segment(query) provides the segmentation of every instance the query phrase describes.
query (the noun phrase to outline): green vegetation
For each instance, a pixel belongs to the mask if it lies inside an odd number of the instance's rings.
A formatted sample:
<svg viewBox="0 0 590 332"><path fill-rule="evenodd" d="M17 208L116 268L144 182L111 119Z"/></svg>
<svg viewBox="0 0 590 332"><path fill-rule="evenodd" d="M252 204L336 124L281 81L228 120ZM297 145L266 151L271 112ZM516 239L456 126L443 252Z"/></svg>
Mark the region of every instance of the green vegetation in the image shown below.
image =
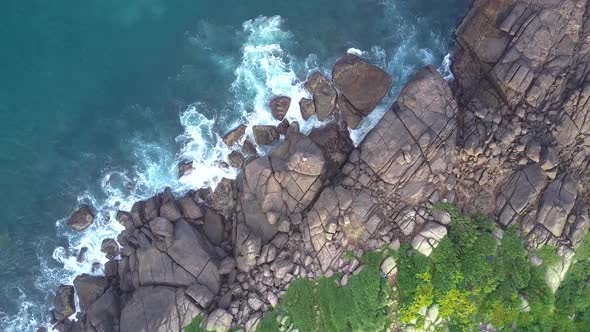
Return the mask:
<svg viewBox="0 0 590 332"><path fill-rule="evenodd" d="M189 325L185 327L185 332L207 332L207 331L200 327L203 317L199 315L200 316L195 317Z"/></svg>
<svg viewBox="0 0 590 332"><path fill-rule="evenodd" d="M278 331L280 327L279 320L283 322L284 317L288 317L285 321L286 325L297 329L302 332L327 331L385 331L389 323L389 316L387 304L390 290L386 281L380 274L380 264L383 258L383 254L374 252L366 254L363 258L364 269L359 273L350 277L347 284L343 287L339 287L335 281L342 276L338 275L330 278L321 278L317 282L301 279L290 285L287 293L277 308L265 315L263 321L258 325L258 330L263 332Z"/></svg>
<svg viewBox="0 0 590 332"><path fill-rule="evenodd" d="M506 230L500 242L493 236L494 222L483 216L467 217L452 205L442 204L435 207L447 211L451 216L452 221L449 227L448 234L433 251L429 259L404 245L397 254L398 266L398 281L402 318L402 323L422 327L425 318L418 313L435 304L439 305L439 316L449 322L448 326L451 331L471 331L476 329L479 323L488 323L500 329L516 329L521 323L531 327L531 322L538 322L543 320L544 311L553 307L554 298L543 278L545 269L533 267L528 258L527 252L516 230L512 228ZM526 313L523 309L523 299L527 299L531 310Z"/></svg>
<svg viewBox="0 0 590 332"><path fill-rule="evenodd" d="M257 330L263 332L296 329L302 332L347 331L385 331L391 325L413 325L419 328L427 326L430 307L438 306L438 316L444 323L438 329L453 331L476 331L480 323L489 324L499 331L590 331L590 236L577 248L574 262L557 292L553 295L545 280L547 269L558 264L560 260L555 247L545 246L533 252L544 261L540 266L533 266L516 228L508 228L499 241L494 235L494 222L483 216L466 216L450 204L442 204L435 207L447 211L451 216L448 234L433 251L430 257L425 257L404 243L398 252L388 251L366 253L362 258L364 269L356 275L351 276L344 287L338 287L339 275L314 281L303 279L293 282L281 302L273 311L266 313ZM381 261L390 254L396 259L398 271L396 279L397 289L392 289L380 270ZM199 327L201 317L186 328L186 332L204 332ZM350 251L346 256L355 257Z"/></svg>

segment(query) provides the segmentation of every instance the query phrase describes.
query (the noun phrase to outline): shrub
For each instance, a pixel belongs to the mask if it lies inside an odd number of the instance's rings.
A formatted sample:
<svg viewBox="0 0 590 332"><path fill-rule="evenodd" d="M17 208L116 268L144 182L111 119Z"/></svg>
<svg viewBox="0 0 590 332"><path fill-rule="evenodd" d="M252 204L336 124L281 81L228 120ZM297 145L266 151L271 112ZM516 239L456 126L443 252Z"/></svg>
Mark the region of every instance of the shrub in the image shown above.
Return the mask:
<svg viewBox="0 0 590 332"><path fill-rule="evenodd" d="M463 275L461 272L461 265L458 258L453 244L449 238L447 237L441 240L438 246L431 255L431 259L433 264L432 273L432 282L435 292L436 298L456 287L457 283L463 280Z"/></svg>
<svg viewBox="0 0 590 332"><path fill-rule="evenodd" d="M451 319L459 326L467 328L472 324L471 319L477 310L477 306L470 298L470 293L466 291L460 291L456 289L452 289L443 296L438 302L440 305L440 316L445 319Z"/></svg>
<svg viewBox="0 0 590 332"><path fill-rule="evenodd" d="M195 317L188 326L186 326L184 331L187 332L205 332L207 331L200 327L203 317L199 315L200 316Z"/></svg>
<svg viewBox="0 0 590 332"><path fill-rule="evenodd" d="M413 303L418 283L416 276L429 270L430 264L429 259L418 252L411 249L407 244L403 244L397 254L396 259L398 270L397 282L399 291L400 302L401 306L409 306Z"/></svg>
<svg viewBox="0 0 590 332"><path fill-rule="evenodd" d="M530 271L531 267L528 259L527 252L515 228L511 227L505 232L498 250L498 256L500 260L501 273L511 281L515 289L523 289L527 287L530 279Z"/></svg>
<svg viewBox="0 0 590 332"><path fill-rule="evenodd" d="M307 279L297 279L289 287L287 292L283 299L283 310L287 313L294 323L295 326L302 332L310 332L317 331L317 322L316 305L315 286L313 282Z"/></svg>
<svg viewBox="0 0 590 332"><path fill-rule="evenodd" d="M406 324L410 324L413 321L419 318L418 315L420 310L425 307L428 308L433 304L434 294L434 290L432 284L431 275L429 271L416 275L418 282L416 289L414 300L412 304L401 308L402 322Z"/></svg>

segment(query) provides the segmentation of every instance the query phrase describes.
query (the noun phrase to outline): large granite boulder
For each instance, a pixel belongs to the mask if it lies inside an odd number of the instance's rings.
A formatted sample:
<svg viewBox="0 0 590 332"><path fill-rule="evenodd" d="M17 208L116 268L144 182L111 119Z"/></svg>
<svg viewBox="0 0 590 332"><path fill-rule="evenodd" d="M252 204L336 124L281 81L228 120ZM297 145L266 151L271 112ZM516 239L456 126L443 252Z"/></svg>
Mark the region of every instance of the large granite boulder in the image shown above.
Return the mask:
<svg viewBox="0 0 590 332"><path fill-rule="evenodd" d="M194 318L200 314L202 310L187 297L184 290L165 286L155 286L153 287L141 287L134 292L130 300L124 307L121 313L120 328L121 331L145 332L175 332L182 331Z"/></svg>
<svg viewBox="0 0 590 332"><path fill-rule="evenodd" d="M446 172L448 165L454 163L454 150L457 104L448 84L434 67L427 67L415 75L404 88L395 103L378 124L370 132L360 146L361 158L384 182L397 188L401 196L407 200L416 202L426 195L428 191L432 191L427 180L433 174Z"/></svg>
<svg viewBox="0 0 590 332"><path fill-rule="evenodd" d="M85 322L88 330L100 332L105 332L120 331L120 323L121 305L119 296L113 288L109 288L106 292L95 301L85 312L86 318Z"/></svg>
<svg viewBox="0 0 590 332"><path fill-rule="evenodd" d="M93 212L90 206L83 204L69 217L66 223L69 227L75 231L80 232L84 231L91 226L94 222L95 217Z"/></svg>
<svg viewBox="0 0 590 332"><path fill-rule="evenodd" d="M258 158L252 161L246 166L241 186L242 193L240 194L242 213L238 216L264 241L269 241L277 232L276 224L283 218L289 219L291 215L301 213L313 200L318 193L322 185L320 177L324 175L326 163L323 151L313 140L301 134L294 132L287 136L287 139L268 156Z"/></svg>
<svg viewBox="0 0 590 332"><path fill-rule="evenodd" d="M381 69L366 62L358 56L351 54L346 54L337 61L332 70L332 78L335 86L340 93L345 96L352 106L364 116L369 115L379 103L387 94L392 84L391 77Z"/></svg>
<svg viewBox="0 0 590 332"><path fill-rule="evenodd" d="M573 208L577 198L577 181L569 174L563 173L556 180L549 184L545 190L541 199L541 204L537 213L537 221L543 225L556 237L560 237L565 227L569 215Z"/></svg>
<svg viewBox="0 0 590 332"><path fill-rule="evenodd" d="M74 280L74 285L79 302L80 308L84 312L88 310L93 303L104 294L109 287L109 281L105 277L97 276L92 276L87 274L83 274L78 276Z"/></svg>
<svg viewBox="0 0 590 332"><path fill-rule="evenodd" d="M535 203L545 186L547 182L546 174L538 164L532 164L516 172L511 176L509 180L499 193L497 200L497 210L499 214L498 222L505 226L507 226L522 218L522 212L530 206Z"/></svg>

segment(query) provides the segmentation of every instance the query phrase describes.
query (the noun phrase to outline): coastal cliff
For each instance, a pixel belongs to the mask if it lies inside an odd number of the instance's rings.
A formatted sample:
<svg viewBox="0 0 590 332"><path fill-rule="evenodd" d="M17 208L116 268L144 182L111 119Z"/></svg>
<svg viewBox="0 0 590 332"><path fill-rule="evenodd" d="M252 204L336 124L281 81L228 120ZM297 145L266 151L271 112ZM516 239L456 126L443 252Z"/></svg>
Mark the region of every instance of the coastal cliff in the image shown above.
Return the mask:
<svg viewBox="0 0 590 332"><path fill-rule="evenodd" d="M305 86L312 98L295 101L279 96L269 102L274 117L282 123L278 126L256 126L253 130L255 143L245 137L246 128L242 126L228 134L223 141L236 149L229 157L231 166L242 169L236 180L224 179L214 190L200 189L177 198L169 190L137 204L129 211L119 211L116 218L126 229L117 239L104 239L103 250L111 260L104 267L104 276L80 275L73 284L58 287L52 314L58 331L181 331L197 316L204 317L203 326L210 330L226 331L237 326L253 332L265 313L277 305L293 279L336 275L350 276L363 267L358 259L344 259L345 251L396 249L405 243L427 257L447 234L450 214L432 209L436 203L451 203L468 213L482 212L495 218L498 237L513 224L530 250L549 245L556 247L561 260L548 272L546 280L555 292L573 261L574 252L590 228L588 197L590 134L588 78L588 0L545 1L477 0L456 32L457 45L453 55L453 81L446 81L434 67L423 68L412 77L389 110L358 146L354 146L347 128L354 128L373 111L391 87L391 78L382 70L349 53L334 65L330 80L319 73L310 76ZM327 124L304 135L297 124L282 120L291 103L299 103L304 120L314 115ZM76 231L85 231L94 220L90 206L82 206L67 222ZM269 145L272 150L268 155L258 155L255 146ZM189 163L181 167L181 174L191 171ZM68 320L78 310L77 321Z"/></svg>

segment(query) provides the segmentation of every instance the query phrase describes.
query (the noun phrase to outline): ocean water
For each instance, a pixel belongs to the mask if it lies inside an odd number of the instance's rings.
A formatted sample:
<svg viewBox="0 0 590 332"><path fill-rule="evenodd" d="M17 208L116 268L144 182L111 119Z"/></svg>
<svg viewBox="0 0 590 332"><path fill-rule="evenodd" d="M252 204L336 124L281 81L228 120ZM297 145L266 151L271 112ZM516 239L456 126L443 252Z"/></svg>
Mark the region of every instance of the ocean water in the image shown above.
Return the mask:
<svg viewBox="0 0 590 332"><path fill-rule="evenodd" d="M92 262L105 262L100 251L101 239L116 236L121 228L112 217L116 209L128 209L133 202L169 187L180 193L190 189L214 184L223 177L235 177L236 171L217 167L229 151L219 141L220 135L239 123L274 123L266 104L273 94L287 94L295 99L287 117L301 121L296 101L305 94L301 84L311 71L320 70L328 75L335 60L346 51L362 54L367 60L386 69L393 77L394 87L382 106L352 134L357 143L383 113L412 73L426 64L437 65L446 76L453 31L466 11L468 0L302 0L296 1L240 0L89 0L85 1L5 0L0 5L0 185L3 189L0 219L0 331L35 331L37 327L46 324L54 287L61 283L70 283L77 274L91 271ZM99 212L96 223L84 233L76 234L64 227L64 219L81 202L92 204ZM177 163L190 159L197 170L181 180L177 176ZM81 247L89 247L87 262L77 263L75 257ZM311 120L301 125L306 131L319 123Z"/></svg>

